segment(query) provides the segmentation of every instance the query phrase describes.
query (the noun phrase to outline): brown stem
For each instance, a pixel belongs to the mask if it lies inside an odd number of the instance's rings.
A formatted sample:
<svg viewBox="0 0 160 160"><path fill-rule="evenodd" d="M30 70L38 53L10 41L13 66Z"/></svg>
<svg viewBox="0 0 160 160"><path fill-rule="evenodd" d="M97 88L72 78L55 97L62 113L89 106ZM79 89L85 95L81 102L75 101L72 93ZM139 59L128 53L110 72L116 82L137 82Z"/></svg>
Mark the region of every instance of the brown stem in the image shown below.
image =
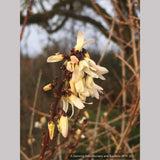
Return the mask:
<svg viewBox="0 0 160 160"><path fill-rule="evenodd" d="M82 125L81 131L76 141L72 147L69 151L69 152L66 158L64 159L67 160L68 160L70 156L74 151L74 150L76 147L81 137L81 136L87 125L87 120L85 120Z"/></svg>
<svg viewBox="0 0 160 160"><path fill-rule="evenodd" d="M59 101L61 97L61 92L63 85L65 81L66 80L63 80L56 93L56 98L54 104L51 105L51 109L52 107L51 112L50 120L53 120L56 112L55 112ZM49 140L49 132L47 129L47 133L44 141L42 144L42 148L40 153L39 160L42 160L44 156L44 153L48 144Z"/></svg>

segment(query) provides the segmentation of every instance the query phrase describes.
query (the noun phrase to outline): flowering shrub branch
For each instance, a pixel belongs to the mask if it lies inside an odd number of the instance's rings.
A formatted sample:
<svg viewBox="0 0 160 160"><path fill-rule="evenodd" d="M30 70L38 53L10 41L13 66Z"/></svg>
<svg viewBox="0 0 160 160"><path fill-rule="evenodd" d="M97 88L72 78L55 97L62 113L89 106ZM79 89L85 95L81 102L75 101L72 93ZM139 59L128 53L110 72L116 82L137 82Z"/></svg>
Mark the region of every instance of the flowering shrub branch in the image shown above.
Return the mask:
<svg viewBox="0 0 160 160"><path fill-rule="evenodd" d="M58 62L64 60L65 60L61 68L64 75L62 82L58 88L57 83L55 79L54 82L47 85L43 87L43 90L46 91L53 89L57 90L54 94L55 98L55 102L51 106L51 112L50 119L48 123L48 129L45 140L42 144L42 149L40 155L39 160L42 160L44 155L45 150L49 143L49 141L53 140L54 136L55 124L57 124L58 132L60 132L64 138L68 137L68 121L67 112L70 105L72 109L72 113L70 117L72 117L74 113L74 107L76 107L80 110L84 108L86 103L87 97L94 97L99 99L99 93L103 93L103 88L98 85L94 83L94 78L99 78L105 80L103 74L109 73L107 69L98 65L91 59L87 50L83 48L86 44L90 42L94 42L94 40L88 40L84 41L84 37L83 32L79 31L78 33L76 46L70 50L69 55L58 53L54 55L47 58L48 63ZM82 134L83 130L85 129L87 120L84 120L85 124L82 124L82 130L78 137ZM70 151L66 159L68 159L70 154L72 153L72 150ZM77 146L78 140L77 140L73 148ZM76 121L72 127L75 129Z"/></svg>

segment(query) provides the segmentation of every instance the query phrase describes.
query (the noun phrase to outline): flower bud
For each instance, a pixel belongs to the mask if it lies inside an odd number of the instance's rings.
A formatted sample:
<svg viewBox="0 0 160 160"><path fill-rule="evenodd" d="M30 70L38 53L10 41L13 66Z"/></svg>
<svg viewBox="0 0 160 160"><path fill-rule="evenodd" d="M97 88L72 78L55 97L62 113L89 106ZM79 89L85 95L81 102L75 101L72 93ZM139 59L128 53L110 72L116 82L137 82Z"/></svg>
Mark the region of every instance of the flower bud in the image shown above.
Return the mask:
<svg viewBox="0 0 160 160"><path fill-rule="evenodd" d="M51 83L43 87L43 90L46 91L53 89L53 87Z"/></svg>
<svg viewBox="0 0 160 160"><path fill-rule="evenodd" d="M41 129L42 128L42 124L38 121L35 121L34 126L36 128L40 128Z"/></svg>
<svg viewBox="0 0 160 160"><path fill-rule="evenodd" d="M81 131L80 129L77 129L75 133L75 136L74 136L77 140L79 135L80 135ZM81 134L81 138L84 139L85 138L84 134Z"/></svg>
<svg viewBox="0 0 160 160"><path fill-rule="evenodd" d="M46 117L44 116L40 118L40 121L43 126L46 122Z"/></svg>
<svg viewBox="0 0 160 160"><path fill-rule="evenodd" d="M35 141L35 138L34 137L30 137L30 139L29 137L27 141L28 145L32 145Z"/></svg>
<svg viewBox="0 0 160 160"><path fill-rule="evenodd" d="M53 121L49 121L48 123L48 127L50 140L52 140L54 135L54 133L55 125Z"/></svg>
<svg viewBox="0 0 160 160"><path fill-rule="evenodd" d="M84 111L84 115L85 115L88 120L89 118L89 113L86 111Z"/></svg>
<svg viewBox="0 0 160 160"><path fill-rule="evenodd" d="M57 121L57 125L59 132L64 136L62 137L67 137L68 133L68 117L63 115L62 114L59 121Z"/></svg>
<svg viewBox="0 0 160 160"><path fill-rule="evenodd" d="M62 61L64 57L63 56L63 55L58 52L57 54L56 52L56 55L51 56L47 58L47 62L49 63Z"/></svg>

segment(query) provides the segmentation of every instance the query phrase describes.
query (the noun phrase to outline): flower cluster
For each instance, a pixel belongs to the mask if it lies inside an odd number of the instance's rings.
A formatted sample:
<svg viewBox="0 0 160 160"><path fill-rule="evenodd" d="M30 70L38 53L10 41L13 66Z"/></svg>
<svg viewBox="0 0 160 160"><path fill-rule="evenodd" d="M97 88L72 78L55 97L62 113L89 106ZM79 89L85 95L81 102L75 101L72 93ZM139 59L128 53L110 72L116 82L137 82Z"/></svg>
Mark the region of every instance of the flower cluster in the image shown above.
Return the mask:
<svg viewBox="0 0 160 160"><path fill-rule="evenodd" d="M79 31L78 33L76 46L70 50L69 55L65 55L60 53L56 53L55 55L48 57L47 61L48 63L57 62L64 60L65 60L62 67L63 71L67 72L68 74L67 80L66 80L64 88L66 88L61 97L61 101L62 107L64 112L67 113L69 105L70 104L72 108L72 112L71 117L74 113L74 106L78 108L79 109L83 109L85 106L86 101L87 97L94 97L98 99L99 99L99 93L103 93L103 88L96 84L93 79L95 78L99 78L103 80L105 80L103 74L105 74L109 71L104 67L102 67L98 65L91 59L87 50L83 48L86 44L90 42L94 42L94 40L88 40L84 41L84 37L83 32ZM62 126L61 125L62 123L60 122L59 128L61 128L60 131L61 131L64 138L67 134L65 129L69 126L68 125L64 125L67 126L64 130ZM52 84L48 84L43 88L45 92L46 91L52 89L53 85ZM64 123L65 119L64 121L63 119L63 125Z"/></svg>

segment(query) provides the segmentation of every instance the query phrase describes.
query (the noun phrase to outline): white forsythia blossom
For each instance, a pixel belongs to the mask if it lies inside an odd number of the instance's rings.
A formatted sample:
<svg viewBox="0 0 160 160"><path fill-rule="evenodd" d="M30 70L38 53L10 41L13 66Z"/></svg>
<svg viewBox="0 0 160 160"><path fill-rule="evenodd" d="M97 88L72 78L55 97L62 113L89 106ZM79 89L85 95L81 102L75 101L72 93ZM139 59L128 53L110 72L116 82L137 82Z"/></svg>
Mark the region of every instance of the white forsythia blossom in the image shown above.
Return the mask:
<svg viewBox="0 0 160 160"><path fill-rule="evenodd" d="M69 86L67 92L62 95L61 100L63 107L64 112L68 112L69 103L72 108L72 116L74 112L74 106L78 108L78 109L82 109L86 106L83 105L86 103L86 98L91 96L96 98L99 99L99 93L103 93L103 88L98 85L94 83L94 78L99 78L105 81L105 77L102 75L108 73L108 70L104 67L102 67L96 64L90 57L88 51L83 48L86 44L90 42L94 42L94 40L88 40L84 41L84 35L82 31L79 31L77 37L77 43L74 48L70 50L69 55L63 55L59 53L53 56L48 57L47 62L57 62L62 60L65 59L65 61L63 65L66 71L70 73L71 73L71 77L66 81L65 86Z"/></svg>

